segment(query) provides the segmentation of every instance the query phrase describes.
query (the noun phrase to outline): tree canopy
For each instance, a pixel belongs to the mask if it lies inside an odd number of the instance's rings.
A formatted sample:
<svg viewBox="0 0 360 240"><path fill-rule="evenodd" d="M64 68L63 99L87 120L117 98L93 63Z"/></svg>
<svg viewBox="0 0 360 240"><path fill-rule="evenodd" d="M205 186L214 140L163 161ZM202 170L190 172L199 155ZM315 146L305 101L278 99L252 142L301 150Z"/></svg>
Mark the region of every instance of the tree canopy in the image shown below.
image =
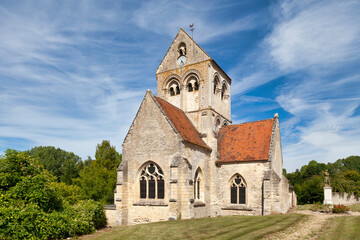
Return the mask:
<svg viewBox="0 0 360 240"><path fill-rule="evenodd" d="M59 148L56 148L52 146L41 146L39 147L35 147L28 151L27 153L37 159L51 174L55 176L58 182L63 182L69 185L73 184L72 183L72 179L77 178L81 169L82 169L85 163L81 161L80 157L71 152L68 152Z"/></svg>
<svg viewBox="0 0 360 240"><path fill-rule="evenodd" d="M97 145L96 150L95 156L95 160L91 161L91 165L83 167L79 174L79 178L75 180L76 185L78 185L82 190L86 198L88 198L105 203L113 203L114 197L114 192L116 184L116 170L119 165L121 161L121 155L116 151L115 147L110 145L110 141L104 140L102 143Z"/></svg>
<svg viewBox="0 0 360 240"><path fill-rule="evenodd" d="M323 195L324 179L324 171L328 169L330 176L330 184L334 192L346 193L353 194L360 196L360 156L351 156L346 158L337 160L336 162L327 164L319 163L314 160L310 161L308 165L303 165L299 171L298 169L293 173L286 174L289 181L294 187L294 190L297 195L299 204L318 202L322 202L324 197Z"/></svg>
<svg viewBox="0 0 360 240"><path fill-rule="evenodd" d="M63 183L57 183L56 178L49 173L39 162L38 160L30 156L25 152L20 152L13 150L7 150L5 156L0 157L0 239L60 239L93 232L97 228L106 226L106 218L102 204L97 203L91 200L82 201L79 197L79 189L75 186L70 186Z"/></svg>

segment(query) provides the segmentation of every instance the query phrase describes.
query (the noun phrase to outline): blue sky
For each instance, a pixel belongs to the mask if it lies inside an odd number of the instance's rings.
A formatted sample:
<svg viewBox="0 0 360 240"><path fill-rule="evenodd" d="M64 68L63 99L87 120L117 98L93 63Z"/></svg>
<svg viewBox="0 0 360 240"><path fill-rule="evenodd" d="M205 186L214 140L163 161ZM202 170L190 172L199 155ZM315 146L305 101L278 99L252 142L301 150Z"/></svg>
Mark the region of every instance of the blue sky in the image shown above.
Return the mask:
<svg viewBox="0 0 360 240"><path fill-rule="evenodd" d="M284 160L284 167L291 172L312 160L326 163L352 155L360 155L360 2L331 0L273 1L140 1L0 1L0 155L8 148L24 150L37 146L52 145L75 153L84 159L88 156L94 157L96 145L106 138L121 152L121 145L147 88L156 93L155 71L180 27L189 32L189 24L195 23L194 40L232 77L232 118L234 123L270 118L279 112Z"/></svg>

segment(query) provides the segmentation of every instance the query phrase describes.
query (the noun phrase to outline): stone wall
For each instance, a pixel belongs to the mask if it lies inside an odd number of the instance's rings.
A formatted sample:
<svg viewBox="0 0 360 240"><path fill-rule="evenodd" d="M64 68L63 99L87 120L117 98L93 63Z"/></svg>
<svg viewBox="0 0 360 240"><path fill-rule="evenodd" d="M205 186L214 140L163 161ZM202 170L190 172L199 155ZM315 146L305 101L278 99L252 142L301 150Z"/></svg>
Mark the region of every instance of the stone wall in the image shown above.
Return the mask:
<svg viewBox="0 0 360 240"><path fill-rule="evenodd" d="M213 210L217 211L217 215L262 215L262 196L263 194L262 189L264 174L267 169L269 169L269 162L265 161L260 161L258 162L245 162L229 164L222 164L217 170L217 180L215 181L217 185L217 200L216 204L217 208ZM239 173L242 176L246 183L246 204L231 204L230 197L230 181L235 174Z"/></svg>
<svg viewBox="0 0 360 240"><path fill-rule="evenodd" d="M354 194L350 194L346 193L342 194L338 192L333 192L332 195L332 200L333 204L338 205L338 204L349 205L357 203L360 203L360 198L355 196Z"/></svg>
<svg viewBox="0 0 360 240"><path fill-rule="evenodd" d="M108 205L104 207L107 220L107 225L110 226L115 226L117 225L116 220L116 206L114 205Z"/></svg>
<svg viewBox="0 0 360 240"><path fill-rule="evenodd" d="M118 181L116 197L117 213L117 223L129 225L133 224L168 220L180 218L184 219L196 217L208 216L210 196L209 191L205 190L209 188L210 181L205 181L208 177L208 167L210 155L209 151L191 144L182 142L180 137L176 134L149 92L145 97L142 103L135 119L123 144L123 161L118 170ZM140 199L139 176L141 168L150 161L155 163L162 169L165 183L165 199ZM201 202L194 202L194 188L193 181L197 168L202 170L204 184Z"/></svg>
<svg viewBox="0 0 360 240"><path fill-rule="evenodd" d="M118 174L117 196L116 199L118 224L132 224L153 221L168 220L170 209L174 209L169 206L170 172L170 165L174 158L180 156L181 145L179 136L175 132L148 91L140 107L136 117L124 141L123 148L123 155L122 170L119 169ZM141 167L149 161L152 161L159 165L164 174L165 186L165 198L160 201L150 200L146 202L140 201L139 186L139 172Z"/></svg>

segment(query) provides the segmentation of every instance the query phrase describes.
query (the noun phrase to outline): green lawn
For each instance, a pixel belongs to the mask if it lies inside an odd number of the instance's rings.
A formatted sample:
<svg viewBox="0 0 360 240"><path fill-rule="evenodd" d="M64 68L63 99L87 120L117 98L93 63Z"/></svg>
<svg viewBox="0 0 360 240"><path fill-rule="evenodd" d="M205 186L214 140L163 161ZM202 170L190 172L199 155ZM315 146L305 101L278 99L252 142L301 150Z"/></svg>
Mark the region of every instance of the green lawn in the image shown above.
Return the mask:
<svg viewBox="0 0 360 240"><path fill-rule="evenodd" d="M328 224L328 229L324 231L324 232L319 239L326 240L353 240L360 239L360 216L343 216L341 217L337 217L330 219L330 224Z"/></svg>
<svg viewBox="0 0 360 240"><path fill-rule="evenodd" d="M354 204L349 206L351 211L360 211L360 203L356 203L358 204Z"/></svg>
<svg viewBox="0 0 360 240"><path fill-rule="evenodd" d="M131 226L124 226L113 228L111 231L100 234L94 235L94 238L88 237L85 239L149 239L147 240L156 239L227 239L260 239L269 234L284 230L288 227L299 221L304 220L307 216L299 214L287 214L285 215L257 216L235 216L211 218L205 218L186 220L181 220L142 224Z"/></svg>

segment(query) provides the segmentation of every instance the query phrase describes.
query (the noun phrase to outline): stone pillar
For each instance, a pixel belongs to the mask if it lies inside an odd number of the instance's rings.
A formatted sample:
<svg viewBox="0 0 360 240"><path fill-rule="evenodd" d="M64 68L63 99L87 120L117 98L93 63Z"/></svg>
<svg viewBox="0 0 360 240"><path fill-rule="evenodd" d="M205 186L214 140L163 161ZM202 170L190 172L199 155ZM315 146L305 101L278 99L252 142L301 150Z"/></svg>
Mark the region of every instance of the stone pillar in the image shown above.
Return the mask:
<svg viewBox="0 0 360 240"><path fill-rule="evenodd" d="M332 188L329 186L325 186L324 189L324 204L333 204L332 199Z"/></svg>

